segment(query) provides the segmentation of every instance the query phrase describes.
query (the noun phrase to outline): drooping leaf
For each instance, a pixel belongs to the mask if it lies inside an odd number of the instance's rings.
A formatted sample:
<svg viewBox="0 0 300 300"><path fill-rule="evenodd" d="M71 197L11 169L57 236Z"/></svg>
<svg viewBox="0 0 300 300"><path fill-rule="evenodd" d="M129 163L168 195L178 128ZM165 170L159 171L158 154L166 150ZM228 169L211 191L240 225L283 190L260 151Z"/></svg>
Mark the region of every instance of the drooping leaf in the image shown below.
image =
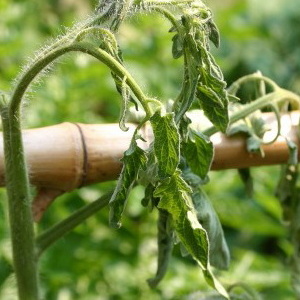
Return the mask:
<svg viewBox="0 0 300 300"><path fill-rule="evenodd" d="M298 163L298 145L290 139L286 138L286 142L288 146L289 150L289 155L288 164L293 165L297 165Z"/></svg>
<svg viewBox="0 0 300 300"><path fill-rule="evenodd" d="M190 195L192 191L185 181L182 178L179 171L176 171L172 176L162 180L154 192L154 196L160 198L158 208L166 210L172 217L175 230L180 239L189 252L200 265L204 269L206 269L208 264L208 243L207 236L205 231L193 216L195 213Z"/></svg>
<svg viewBox="0 0 300 300"><path fill-rule="evenodd" d="M215 46L217 48L219 48L220 44L220 34L218 29L216 25L212 19L210 19L207 23L209 31L209 38Z"/></svg>
<svg viewBox="0 0 300 300"><path fill-rule="evenodd" d="M125 151L122 159L123 165L121 173L114 192L110 201L110 226L118 228L122 225L121 224L120 220L125 207L126 201L130 191L138 175L139 169L144 169L146 166L147 158L144 151L138 147L136 141L132 141L132 142L128 150Z"/></svg>
<svg viewBox="0 0 300 300"><path fill-rule="evenodd" d="M253 153L260 152L264 157L264 152L261 151L263 151L261 147L262 145L262 140L256 136L254 135L253 135L248 138L247 139L246 143L247 151L251 153Z"/></svg>
<svg viewBox="0 0 300 300"><path fill-rule="evenodd" d="M157 272L154 278L148 279L149 286L153 288L156 287L163 278L164 277L168 267L169 260L171 256L173 247L173 240L172 233L168 225L169 219L169 214L163 210L159 210L158 227L158 233L157 237L158 249Z"/></svg>
<svg viewBox="0 0 300 300"><path fill-rule="evenodd" d="M292 220L295 208L294 203L294 199L296 190L296 186L298 175L299 169L298 165L287 164L281 167L281 172L279 181L276 190L276 195L280 202L282 209L283 220L288 223Z"/></svg>
<svg viewBox="0 0 300 300"><path fill-rule="evenodd" d="M179 146L180 142L180 138L177 127L174 121L174 116L171 112L163 116L162 117L158 110L150 119L151 124L153 129L154 137L154 149L155 155L157 159L158 169L159 176L163 178L172 175L175 171L178 165L179 161L180 150Z"/></svg>
<svg viewBox="0 0 300 300"><path fill-rule="evenodd" d="M165 210L172 216L173 225L176 233L181 242L189 253L197 262L202 269L207 282L213 287L218 290L219 293L228 298L226 291L213 275L210 269L209 258L209 244L207 234L205 230L198 221L196 212L194 208L190 194L192 193L191 189L182 178L179 171L176 171L172 176L161 181L155 190L154 196L161 198L157 208Z"/></svg>
<svg viewBox="0 0 300 300"><path fill-rule="evenodd" d="M252 197L253 193L253 179L251 175L251 172L249 168L240 168L239 170L238 168L238 173L241 179L244 184L246 193L249 197Z"/></svg>
<svg viewBox="0 0 300 300"><path fill-rule="evenodd" d="M183 154L186 159L188 164L193 172L203 179L204 179L210 169L214 153L213 145L211 141L205 136L200 132L191 131L189 137L187 141L183 143Z"/></svg>
<svg viewBox="0 0 300 300"><path fill-rule="evenodd" d="M172 45L172 54L174 59L176 59L180 58L183 54L183 45L182 40L179 34L175 34L172 39L173 44Z"/></svg>
<svg viewBox="0 0 300 300"><path fill-rule="evenodd" d="M7 260L5 257L1 256L0 259L0 290L3 284L10 275L14 272L13 267Z"/></svg>
<svg viewBox="0 0 300 300"><path fill-rule="evenodd" d="M225 132L227 128L229 120L228 113L228 104L227 95L225 91L223 95L222 94L218 94L211 88L204 85L200 84L198 85L197 96L201 107L208 118L220 131Z"/></svg>
<svg viewBox="0 0 300 300"><path fill-rule="evenodd" d="M300 245L300 199L299 194L300 196L300 190L298 187L295 191L294 195L293 204L293 215L292 220L289 227L291 235L291 241L293 245L294 249L294 253L292 255L290 263L291 267L292 274L291 275L291 282L296 298L300 298L300 257L299 253Z"/></svg>
<svg viewBox="0 0 300 300"><path fill-rule="evenodd" d="M128 103L130 99L130 92L129 87L128 87L126 82L127 78L125 75L122 81L121 88L122 102L120 116L119 121L119 125L120 129L124 131L128 131L129 130L129 126L128 128L125 123L126 115L128 108Z"/></svg>
<svg viewBox="0 0 300 300"><path fill-rule="evenodd" d="M210 250L209 255L211 265L220 269L228 269L230 260L230 255L226 240L225 239L222 227L219 219L211 203L204 192L199 188L193 193L192 197L195 208L197 212L197 217L199 222L207 232L210 246Z"/></svg>

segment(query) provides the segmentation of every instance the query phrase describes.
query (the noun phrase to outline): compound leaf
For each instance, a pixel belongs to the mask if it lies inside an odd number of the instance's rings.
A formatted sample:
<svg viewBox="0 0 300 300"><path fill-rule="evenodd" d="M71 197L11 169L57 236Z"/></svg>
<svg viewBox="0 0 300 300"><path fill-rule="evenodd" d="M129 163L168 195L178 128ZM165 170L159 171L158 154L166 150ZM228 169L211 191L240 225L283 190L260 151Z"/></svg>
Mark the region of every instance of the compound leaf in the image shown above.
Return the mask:
<svg viewBox="0 0 300 300"><path fill-rule="evenodd" d="M227 293L220 283L215 279L210 269L209 260L209 244L207 234L205 230L198 221L196 212L193 205L190 195L192 191L186 182L182 178L179 171L176 171L172 176L161 181L154 192L154 196L160 198L160 202L158 204L158 208L165 210L171 215L174 228L179 239L186 249L198 263L204 272L205 277L208 283L224 296L227 297Z"/></svg>

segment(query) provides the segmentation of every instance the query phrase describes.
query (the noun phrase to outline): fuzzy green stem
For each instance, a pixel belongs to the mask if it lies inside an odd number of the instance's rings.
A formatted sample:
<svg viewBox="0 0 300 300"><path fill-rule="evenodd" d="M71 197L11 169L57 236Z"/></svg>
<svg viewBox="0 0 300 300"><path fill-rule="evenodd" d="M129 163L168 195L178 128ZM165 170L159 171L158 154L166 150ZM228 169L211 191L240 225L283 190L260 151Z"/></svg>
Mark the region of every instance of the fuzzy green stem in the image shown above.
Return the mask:
<svg viewBox="0 0 300 300"><path fill-rule="evenodd" d="M299 102L299 96L293 93L288 91L281 88L278 88L276 91L265 95L250 103L243 106L243 108L230 116L229 125L233 124L239 120L244 118L252 113L265 107L271 104L275 104L281 102L285 100L289 100L292 102ZM214 126L213 126L203 131L203 133L208 136L215 134L219 130Z"/></svg>
<svg viewBox="0 0 300 300"><path fill-rule="evenodd" d="M29 190L29 182L24 153L21 130L21 117L20 108L22 99L30 84L39 73L47 66L59 57L68 52L77 51L89 54L106 64L114 73L121 77L126 76L128 85L139 100L144 108L147 115L151 116L151 110L147 102L145 96L135 81L125 68L111 56L104 51L88 43L75 43L70 45L66 45L48 52L42 57L32 64L19 80L12 94L11 100L8 108L2 106L2 113L4 137L5 162L6 168L7 191L9 200L9 209L11 233L14 262L14 267L16 275L20 300L38 300L38 293L37 266L34 239L34 233L33 220L31 210L31 198Z"/></svg>
<svg viewBox="0 0 300 300"><path fill-rule="evenodd" d="M112 72L116 74L122 78L125 76L127 77L127 83L130 88L140 102L148 116L152 116L152 112L147 102L147 98L144 94L139 86L128 71L115 59L105 51L89 43L82 42L78 42L52 51L48 53L42 58L32 65L19 81L13 93L11 101L9 114L12 116L19 110L21 101L28 87L35 77L48 65L59 57L66 53L75 51L76 52L81 52L86 53L94 57L102 62L110 68Z"/></svg>
<svg viewBox="0 0 300 300"><path fill-rule="evenodd" d="M55 225L37 237L36 242L38 250L38 257L49 247L54 243L72 230L83 222L88 218L103 208L108 205L110 199L113 192L111 192L104 195L97 200L83 207L72 214L69 217Z"/></svg>
<svg viewBox="0 0 300 300"><path fill-rule="evenodd" d="M237 80L229 87L228 88L228 93L235 95L237 91L241 86L242 84L247 83L251 81L262 81L268 84L273 90L274 91L279 90L280 88L274 81L269 78L264 76L257 72L257 73L246 75L242 77Z"/></svg>
<svg viewBox="0 0 300 300"><path fill-rule="evenodd" d="M14 270L16 277L18 289L19 300L38 300L38 284L37 265L34 238L34 232L33 219L31 209L31 199L29 187L29 183L23 151L20 123L18 114L14 115L12 119L9 117L7 107L1 106L1 114L3 126L4 144L5 159L6 179L7 192L8 196L9 217L13 257Z"/></svg>

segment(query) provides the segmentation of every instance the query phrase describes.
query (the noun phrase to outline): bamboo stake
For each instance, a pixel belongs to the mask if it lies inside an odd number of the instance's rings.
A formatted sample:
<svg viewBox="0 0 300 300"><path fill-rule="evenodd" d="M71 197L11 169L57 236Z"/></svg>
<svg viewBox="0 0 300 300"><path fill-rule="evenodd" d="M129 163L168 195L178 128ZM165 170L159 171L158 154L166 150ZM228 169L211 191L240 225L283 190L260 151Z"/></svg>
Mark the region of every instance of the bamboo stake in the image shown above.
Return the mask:
<svg viewBox="0 0 300 300"><path fill-rule="evenodd" d="M75 189L84 185L116 179L121 169L120 159L129 145L131 136L136 126L129 123L129 131L124 132L119 129L118 124L110 124L92 125L73 123L64 123L42 128L23 130L24 147L29 168L31 183L44 192L43 188L55 190L57 194ZM228 137L222 134L214 134L211 138L215 148L215 155L211 170L239 168L264 165L281 164L287 162L289 154L285 139L286 136L299 145L299 139L297 133L297 126L300 112L288 114L282 115L282 135L272 144L263 146L265 156L255 153L247 153L245 137L241 135L232 137ZM263 115L272 129L265 136L265 140L271 140L272 136L276 135L277 127L273 114L268 113ZM0 186L5 186L3 155L3 139L0 135ZM141 143L140 147L147 148L152 138L152 133L149 127L145 127L143 133L148 143Z"/></svg>

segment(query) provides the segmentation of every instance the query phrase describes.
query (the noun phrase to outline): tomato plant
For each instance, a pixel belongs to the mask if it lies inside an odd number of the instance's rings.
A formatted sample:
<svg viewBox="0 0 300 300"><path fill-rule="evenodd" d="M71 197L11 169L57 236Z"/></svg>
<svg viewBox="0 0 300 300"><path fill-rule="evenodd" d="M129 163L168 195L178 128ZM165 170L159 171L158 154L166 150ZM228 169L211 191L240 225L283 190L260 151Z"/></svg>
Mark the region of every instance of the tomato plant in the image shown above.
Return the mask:
<svg viewBox="0 0 300 300"><path fill-rule="evenodd" d="M1 112L3 127L7 189L13 258L13 269L17 279L19 299L39 299L38 261L41 255L49 246L104 207L109 205L109 222L111 227L119 228L130 192L137 184L145 188L145 197L141 199L142 205L158 212L157 236L158 248L157 272L148 282L150 287L155 288L165 275L174 245L179 243L183 254L191 256L200 268L208 285L215 289L221 298L240 299L235 293L237 286L245 290L244 299L250 296L254 299L260 297L246 284L236 284L226 287L218 280L213 269L227 269L230 262L230 254L219 218L203 189L208 180L208 174L213 159L214 151L210 136L219 131L231 135L242 132L247 135L247 149L251 152L261 152L267 128L258 111L269 108L278 120L278 133L272 142L280 135L280 112L299 108L299 96L278 86L275 82L258 72L240 78L227 88L221 69L211 52L211 46L220 47L220 34L210 9L201 1L126 1L105 1L100 3L93 14L71 28L37 53L16 79L10 92L1 92ZM32 195L29 183L28 169L25 161L21 130L22 102L32 83L62 56L74 52L89 55L105 65L110 70L112 79L122 101L119 123L121 130L126 131L130 108L139 112L137 127L132 137L131 142L122 159L123 167L116 185L113 191L80 209L61 222L36 237L31 209ZM160 14L170 24L171 50L174 59L182 61L182 82L176 97L169 101L148 95L127 68L117 38L121 25L135 14ZM299 207L297 196L297 145L291 141L287 140L290 151L290 159L287 166L282 167L282 174L277 193L282 205L284 218L287 223L296 250L298 246L298 230L297 215ZM139 146L140 141L145 141L142 129L145 124L150 124L154 138L146 150ZM211 122L208 127L202 127L201 120L193 121L189 114L189 110L198 110ZM297 294L299 262L296 251L293 257L293 285ZM239 92L246 88L249 92L249 84L253 91L252 101L239 101ZM248 183L251 179L248 170L240 170L241 175Z"/></svg>

